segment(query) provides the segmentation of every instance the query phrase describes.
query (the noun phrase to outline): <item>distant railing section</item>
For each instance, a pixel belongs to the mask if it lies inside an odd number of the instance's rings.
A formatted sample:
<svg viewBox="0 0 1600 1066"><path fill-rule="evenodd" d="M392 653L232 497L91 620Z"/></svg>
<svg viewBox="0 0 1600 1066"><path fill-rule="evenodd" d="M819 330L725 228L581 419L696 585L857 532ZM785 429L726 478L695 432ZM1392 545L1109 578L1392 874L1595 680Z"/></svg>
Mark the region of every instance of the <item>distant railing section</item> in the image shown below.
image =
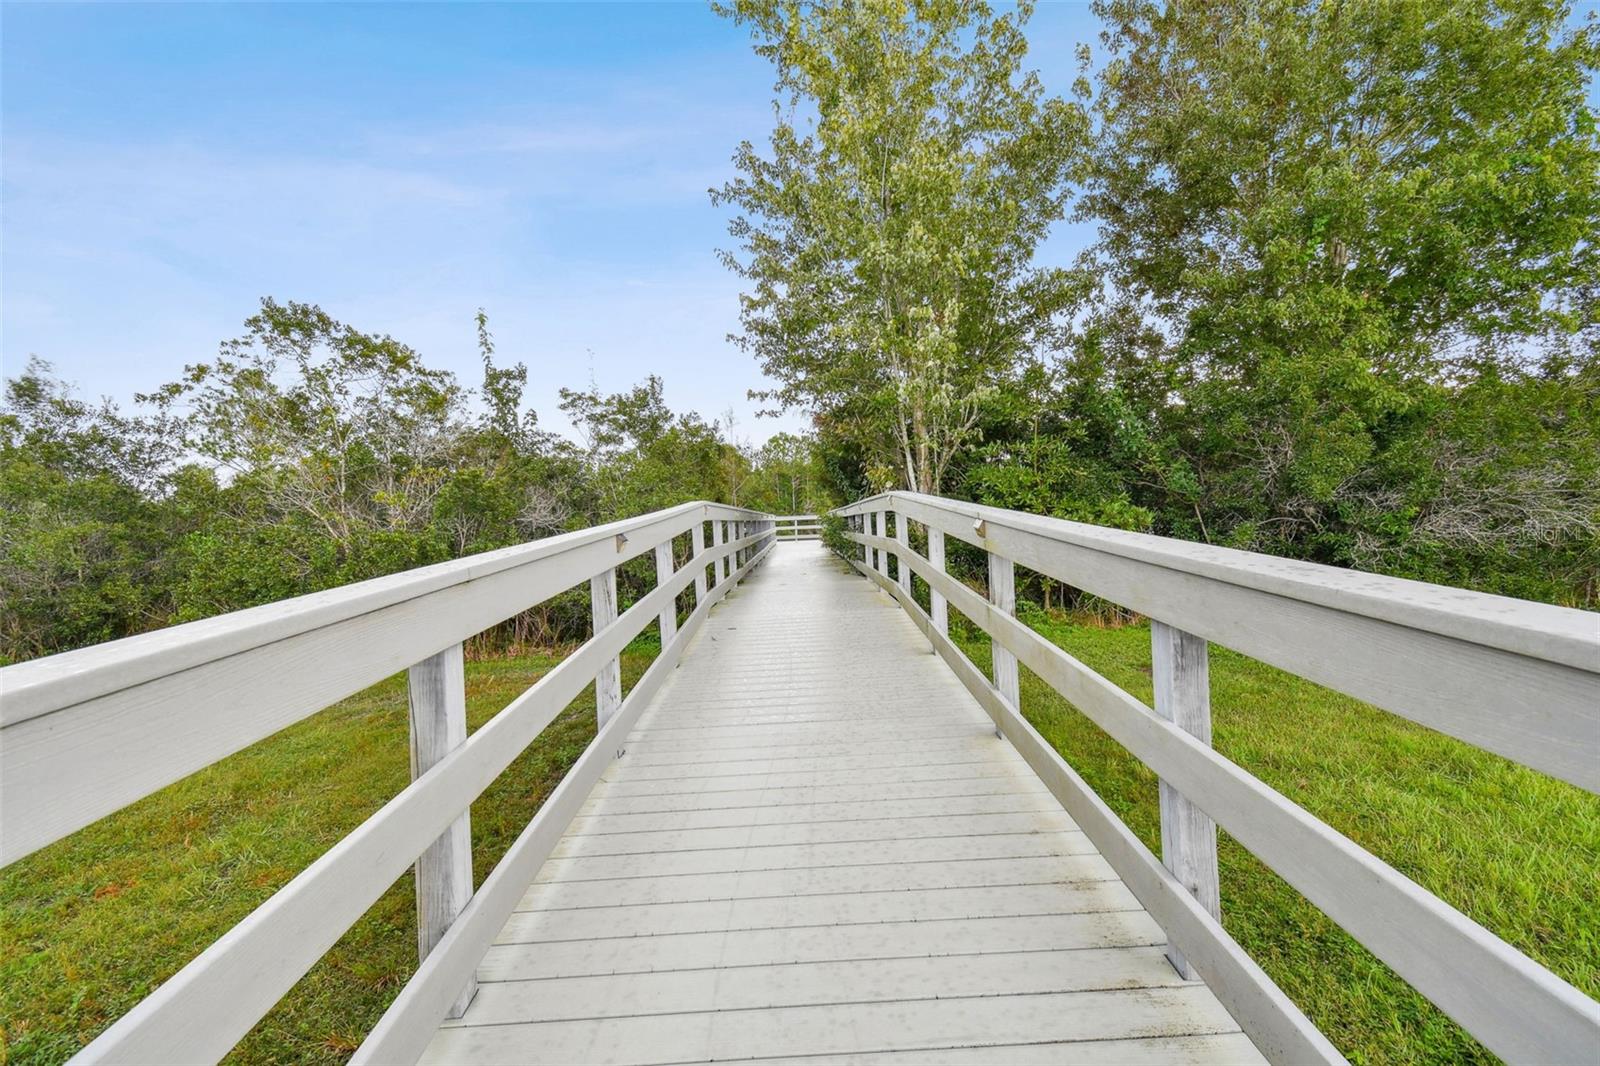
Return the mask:
<svg viewBox="0 0 1600 1066"><path fill-rule="evenodd" d="M776 537L771 515L714 504L694 504L0 669L0 866L16 860L402 669L409 671L412 783L91 1043L74 1062L214 1062L227 1053L407 869L415 865L421 966L355 1055L357 1062L415 1061L441 1020L461 1013L472 996L475 967L534 875L715 602L764 558ZM466 733L463 640L584 581L590 586L595 635L469 737ZM591 681L597 694L597 736L476 892L471 884L469 805ZM660 627L661 652L623 699L619 653L652 622ZM656 587L619 615L615 568L645 554L655 558ZM676 599L692 585L695 605L680 628Z"/></svg>
<svg viewBox="0 0 1600 1066"><path fill-rule="evenodd" d="M821 518L815 514L802 514L800 515L780 515L774 517L776 535L778 540L803 540L820 539L822 532Z"/></svg>
<svg viewBox="0 0 1600 1066"><path fill-rule="evenodd" d="M1262 1051L1275 1061L1342 1061L1338 1053L1221 927L1215 840L1218 824L1495 1053L1514 1063L1591 1061L1600 1045L1599 1004L1212 749L1207 647L1213 641L1595 792L1600 792L1600 616L1586 612L967 504L917 493L890 492L837 509L863 554L851 564L894 596L1170 937L1169 953L1181 973L1202 975ZM1014 568L1018 564L1151 617L1155 707L1148 707L1015 619ZM1018 666L1024 665L1158 774L1163 860L1158 860L1021 715ZM987 598L945 573L946 537L954 537L987 552ZM992 638L992 683L949 638L946 622L951 605ZM912 523L925 530L927 556L910 550ZM913 573L928 586L928 612L913 597Z"/></svg>

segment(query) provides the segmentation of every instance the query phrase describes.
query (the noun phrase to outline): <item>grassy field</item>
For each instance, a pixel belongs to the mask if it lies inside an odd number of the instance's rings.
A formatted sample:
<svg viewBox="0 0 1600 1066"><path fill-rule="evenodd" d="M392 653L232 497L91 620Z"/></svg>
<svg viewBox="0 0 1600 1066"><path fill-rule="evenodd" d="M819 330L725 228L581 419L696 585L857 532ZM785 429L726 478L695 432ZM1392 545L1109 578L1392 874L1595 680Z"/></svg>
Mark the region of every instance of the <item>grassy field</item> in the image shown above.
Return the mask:
<svg viewBox="0 0 1600 1066"><path fill-rule="evenodd" d="M1600 998L1600 798L1240 655L1215 647L1211 653L1214 742L1218 751L1589 994ZM1362 1063L1493 1062L1494 1057L1239 845L1221 833L1219 858L1224 925L1351 1061ZM1157 777L1025 668L1021 685L1024 713L1154 852L1160 853ZM1147 624L1108 629L1034 613L1028 619L1037 631L1148 704L1152 698L1150 638ZM960 640L975 663L988 668L987 638L970 630Z"/></svg>
<svg viewBox="0 0 1600 1066"><path fill-rule="evenodd" d="M14 865L0 877L0 1022L9 1063L60 1063L402 788L408 777L404 683L395 677ZM1222 649L1213 649L1212 674L1216 745L1223 753L1589 993L1600 997L1600 799ZM1364 1063L1492 1062L1485 1051L1224 834L1220 852L1224 921L1231 932L1352 1060ZM236 1049L236 1062L339 1062L355 1047L414 968L414 907L409 876L397 883ZM1025 670L1022 697L1027 715L1150 846L1160 850L1155 777ZM473 807L476 874L480 881L593 735L592 695L577 700ZM1107 629L1033 614L1034 627L1143 700L1151 699L1149 633L1143 625ZM559 661L546 657L468 663L468 710L474 729ZM628 684L648 665L654 647L639 646L623 656ZM969 633L962 642L977 663L987 665L987 643Z"/></svg>
<svg viewBox="0 0 1600 1066"><path fill-rule="evenodd" d="M0 876L0 1061L13 1065L62 1062L403 788L409 779L405 683L401 675L383 682L13 865ZM355 1048L416 966L415 902L409 874L396 883L234 1051L233 1062L341 1062ZM481 881L594 735L593 694L589 688L472 807L475 880ZM559 655L467 663L468 727L477 728L559 661ZM622 656L625 685L648 667L656 648L641 642Z"/></svg>

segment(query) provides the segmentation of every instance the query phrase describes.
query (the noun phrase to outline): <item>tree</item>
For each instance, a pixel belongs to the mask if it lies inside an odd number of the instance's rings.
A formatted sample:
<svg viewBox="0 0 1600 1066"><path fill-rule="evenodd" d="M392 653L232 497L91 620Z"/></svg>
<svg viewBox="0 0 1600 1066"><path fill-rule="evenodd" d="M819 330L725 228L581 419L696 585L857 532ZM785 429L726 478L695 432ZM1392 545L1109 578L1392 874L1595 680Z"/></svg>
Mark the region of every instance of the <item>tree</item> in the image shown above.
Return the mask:
<svg viewBox="0 0 1600 1066"><path fill-rule="evenodd" d="M0 414L0 661L23 658L128 635L167 615L165 556L177 532L163 518L156 498L164 492L178 448L174 427L163 419L125 416L108 402L93 405L77 398L46 362L31 358L22 374L6 382Z"/></svg>
<svg viewBox="0 0 1600 1066"><path fill-rule="evenodd" d="M1034 264L1035 248L1065 209L1067 180L1086 125L1081 109L1046 96L1036 76L1022 70L1029 4L1003 17L978 0L868 0L844 4L735 0L718 11L748 27L777 71L777 121L766 157L745 141L733 157L740 175L711 196L742 211L729 225L744 254L724 253L724 261L751 284L742 301L740 346L753 353L778 387L755 395L779 408L809 408L823 433L852 441L864 450L873 482L936 491L958 453L973 443L985 403L1006 380L1018 358L1046 338L1081 290L1071 273Z"/></svg>
<svg viewBox="0 0 1600 1066"><path fill-rule="evenodd" d="M1540 449L1496 445L1498 479L1443 476L1487 444L1449 436L1488 423L1446 417L1455 396L1523 403L1554 388L1578 390L1562 407L1582 409L1600 321L1593 291L1600 267L1600 148L1584 88L1600 56L1593 26L1565 32L1566 6L1544 0L1343 0L1159 4L1145 0L1099 0L1110 52L1095 104L1097 150L1079 215L1102 227L1093 267L1107 279L1107 306L1140 309L1148 342L1099 367L1117 385L1161 384L1147 394L1156 434L1180 455L1176 482L1146 492L1174 532L1335 562L1371 565L1422 531L1467 530L1457 522L1423 523L1428 492L1450 486L1451 511L1477 511L1514 483L1541 486L1541 514L1568 537L1583 537L1594 522L1594 493L1583 491L1580 463L1564 476L1506 465L1508 455L1549 456ZM1543 381L1541 389L1476 388L1478 382Z"/></svg>
<svg viewBox="0 0 1600 1066"><path fill-rule="evenodd" d="M442 480L440 469L461 431L465 396L451 374L426 368L415 351L389 337L364 333L336 321L315 305L269 300L246 323L247 334L223 344L216 361L187 366L183 379L145 398L170 411L185 406L186 443L200 455L238 474L260 477L279 508L306 515L346 550L367 530L415 530L425 525Z"/></svg>
<svg viewBox="0 0 1600 1066"><path fill-rule="evenodd" d="M822 467L815 438L779 432L767 440L755 454L751 479L752 485L746 489L744 505L778 514L814 514L829 509L833 504L826 487L826 474Z"/></svg>

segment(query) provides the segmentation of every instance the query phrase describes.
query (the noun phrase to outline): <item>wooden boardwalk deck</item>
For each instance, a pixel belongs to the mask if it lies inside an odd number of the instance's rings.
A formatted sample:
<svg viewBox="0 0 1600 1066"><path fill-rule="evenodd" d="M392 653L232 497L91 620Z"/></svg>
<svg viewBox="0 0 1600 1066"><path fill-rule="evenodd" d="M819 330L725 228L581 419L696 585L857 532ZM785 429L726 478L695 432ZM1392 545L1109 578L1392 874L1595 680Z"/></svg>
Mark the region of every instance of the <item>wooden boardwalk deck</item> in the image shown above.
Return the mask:
<svg viewBox="0 0 1600 1066"><path fill-rule="evenodd" d="M812 543L784 543L715 613L635 729L478 967L479 990L463 1018L445 1023L424 1054L424 1062L722 1062L746 1060L973 1062L1254 1062L1261 1056L1205 984L1180 980L1163 954L1164 934L897 606Z"/></svg>

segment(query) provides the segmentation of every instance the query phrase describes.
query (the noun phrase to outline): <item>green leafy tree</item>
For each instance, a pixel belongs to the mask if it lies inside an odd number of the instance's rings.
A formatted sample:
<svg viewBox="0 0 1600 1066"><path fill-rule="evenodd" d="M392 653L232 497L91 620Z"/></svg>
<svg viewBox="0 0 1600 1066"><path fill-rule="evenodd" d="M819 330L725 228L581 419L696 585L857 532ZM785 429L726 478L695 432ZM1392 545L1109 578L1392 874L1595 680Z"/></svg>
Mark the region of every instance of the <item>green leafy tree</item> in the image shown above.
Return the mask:
<svg viewBox="0 0 1600 1066"><path fill-rule="evenodd" d="M1033 252L1064 209L1068 177L1086 124L1080 109L1045 95L1036 76L1023 70L1028 3L1003 17L970 0L868 0L847 4L738 0L716 9L749 29L777 72L777 121L766 156L744 142L733 158L741 176L711 195L739 210L729 229L742 248L723 259L750 284L742 304L742 343L778 386L758 396L778 407L810 409L824 432L859 446L873 483L934 491L943 483L954 459L975 440L985 404L1005 382L1018 357L1047 336L1080 292L1069 272L1036 266Z"/></svg>
<svg viewBox="0 0 1600 1066"><path fill-rule="evenodd" d="M95 405L79 400L45 361L31 358L22 374L6 382L0 413L0 659L21 659L128 635L168 615L166 555L178 531L164 522L158 501L178 450L173 426L162 419L125 416L108 402Z"/></svg>
<svg viewBox="0 0 1600 1066"><path fill-rule="evenodd" d="M1127 395L1142 395L1173 479L1145 491L1172 531L1330 561L1406 569L1405 550L1450 555L1516 536L1517 523L1489 521L1496 497L1540 501L1521 550L1593 536L1596 494L1583 462L1551 461L1554 442L1593 448L1579 414L1554 433L1523 417L1452 418L1456 405L1552 403L1570 413L1591 405L1600 211L1600 148L1585 93L1599 54L1593 26L1566 31L1567 6L1538 0L1384 0L1201 4L1100 0L1111 55L1099 81L1095 162L1079 213L1102 227L1093 265L1108 280L1107 308L1137 308L1146 319L1145 343L1126 347L1098 367ZM1516 444L1503 437L1515 427L1532 435Z"/></svg>

